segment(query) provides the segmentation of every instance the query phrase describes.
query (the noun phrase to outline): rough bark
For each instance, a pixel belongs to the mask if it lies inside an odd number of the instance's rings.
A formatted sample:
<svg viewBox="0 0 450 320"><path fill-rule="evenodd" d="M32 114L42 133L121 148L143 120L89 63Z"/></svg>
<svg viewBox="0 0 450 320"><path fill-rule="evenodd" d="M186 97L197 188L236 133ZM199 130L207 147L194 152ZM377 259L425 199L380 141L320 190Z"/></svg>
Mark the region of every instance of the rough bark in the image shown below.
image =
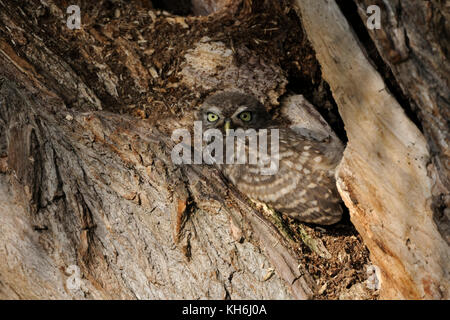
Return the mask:
<svg viewBox="0 0 450 320"><path fill-rule="evenodd" d="M369 30L379 52L392 71L403 92L408 98L422 125L424 134L427 140L432 162L428 168L429 173L433 178L433 208L435 221L444 239L450 244L450 127L449 123L450 115L450 66L448 62L450 58L450 7L447 1L422 1L418 0L408 1L380 1L362 0L357 1L360 15L365 22L367 18L366 9L369 5L378 5L381 10L381 29Z"/></svg>
<svg viewBox="0 0 450 320"><path fill-rule="evenodd" d="M108 40L93 28L80 31L81 36L96 41L110 41L115 53L125 58L113 68L99 61L104 55L89 54L82 48L84 63L91 74L89 78L80 75L35 34L26 32L37 26L28 23L15 6L1 3L0 17L2 34L8 36L8 40L0 40L0 147L2 163L0 178L1 227L0 268L0 297L5 298L82 298L163 299L199 298L226 299L312 298L316 284L300 264L292 244L211 166L175 166L170 160L170 152L174 143L170 138L170 131L184 123L175 123L172 119L142 120L102 109L113 109L110 104L119 103L118 96L125 84L131 84L130 92L145 92L154 73L143 66L133 43L122 38ZM262 79L263 83L256 91L272 92L274 100L284 89L285 80L279 69L254 59L253 64L236 66L234 59L213 59L227 54L226 50L215 50L213 56L202 61L232 71L212 87L229 87L236 82L235 73L239 71L244 87L252 84L244 79ZM49 0L42 9L62 18L62 8ZM196 67L187 54L184 81L195 76L188 69ZM202 79L218 79L217 70ZM69 286L79 273L81 281ZM121 67L127 80L122 82ZM221 46L220 42L212 42L212 46ZM193 50L204 44L204 39Z"/></svg>
<svg viewBox="0 0 450 320"><path fill-rule="evenodd" d="M381 298L432 299L449 299L449 283L450 251L433 218L431 203L433 181L427 174L427 165L430 158L425 138L415 125L408 119L400 105L387 89L383 80L371 63L335 1L297 0L297 4L307 33L321 65L324 78L329 84L339 108L349 140L337 175L339 192L350 211L351 219L362 236L371 253L371 260L381 269ZM410 71L402 70L402 77L409 77Z"/></svg>
<svg viewBox="0 0 450 320"><path fill-rule="evenodd" d="M298 245L266 219L265 213L233 188L214 167L206 166L175 166L170 159L172 129L192 125L192 110L208 92L226 89L237 89L253 93L267 106L275 106L285 92L288 79L274 48L288 46L293 40L279 30L286 25L277 20L276 13L289 12L276 1L259 1L273 4L270 21L264 14L246 19L256 0L194 1L194 14L217 13L211 17L181 17L149 9L147 2L138 2L137 12L120 2L119 9L107 11L108 3L83 1L82 30L67 30L65 5L54 0L26 2L0 1L0 298L76 298L173 299L177 298L256 299L307 299L327 291L327 283L320 282L320 289L300 261ZM338 176L338 186L352 219L371 251L372 259L382 272L382 298L449 298L449 249L433 218L431 196L442 197L426 170L430 157L424 137L405 115L367 59L334 1L298 0L305 27L340 110L349 140ZM297 81L318 96L326 95L326 85L314 86L307 81L323 83L310 47L299 28L294 37L306 50L296 50L289 68L296 70ZM314 108L301 96L286 98L280 111L290 118L294 129L312 126L341 143ZM424 126L426 137L437 145L435 161L445 187L445 130L438 129L446 115L439 103L428 110L410 93L430 127ZM341 296L371 298L363 284L357 283ZM323 257L334 255L350 264L354 261L343 252L328 252L323 243L308 239L321 248ZM225 27L232 25L245 34L245 41L235 42ZM433 101L441 99L440 91L430 85L427 89ZM408 70L398 70L400 84ZM207 22L224 16L218 26ZM259 26L259 19L264 17L267 25ZM433 74L423 79L431 84ZM430 112L439 113L433 121ZM342 278L345 287L352 282Z"/></svg>
<svg viewBox="0 0 450 320"><path fill-rule="evenodd" d="M70 297L107 298L291 298L307 298L311 296L313 283L306 275L302 275L294 254L275 228L264 220L239 194L229 187L217 171L208 167L175 167L170 160L171 140L146 122L105 112L89 111L81 114L67 109L58 98L38 92L40 96L32 98L9 80L18 70L2 57L3 68L2 99L2 116L6 124L8 168L9 177L2 175L2 257L8 264L1 264L1 283L22 298L66 298ZM68 276L63 273L71 265L79 266L84 279L81 291L71 292L65 285ZM276 276L265 282L264 277L270 266L275 266L281 277ZM37 91L23 77L21 84L27 92Z"/></svg>

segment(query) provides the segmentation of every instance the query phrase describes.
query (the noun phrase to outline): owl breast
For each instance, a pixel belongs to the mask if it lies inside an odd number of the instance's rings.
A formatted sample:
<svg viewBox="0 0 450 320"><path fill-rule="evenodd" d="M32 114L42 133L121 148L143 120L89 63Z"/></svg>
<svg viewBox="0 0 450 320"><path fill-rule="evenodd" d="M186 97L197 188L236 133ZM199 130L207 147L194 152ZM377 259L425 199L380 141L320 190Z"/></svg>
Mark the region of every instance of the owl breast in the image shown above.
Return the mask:
<svg viewBox="0 0 450 320"><path fill-rule="evenodd" d="M278 128L278 153L272 152L277 149L272 143L271 136L272 132L269 127L267 138L267 155L278 164L276 169L270 174L263 174L261 170L260 153L249 145L247 140L245 146L247 161L243 164L221 164L221 169L226 177L243 193L253 199L267 203L280 212L300 221L324 225L336 223L341 219L342 211L334 177L334 170L338 163L338 158L331 156L334 152L329 152L327 142L319 141L300 135L288 128ZM249 163L249 155L256 153L258 157L258 163ZM278 160L274 160L274 157L278 154Z"/></svg>

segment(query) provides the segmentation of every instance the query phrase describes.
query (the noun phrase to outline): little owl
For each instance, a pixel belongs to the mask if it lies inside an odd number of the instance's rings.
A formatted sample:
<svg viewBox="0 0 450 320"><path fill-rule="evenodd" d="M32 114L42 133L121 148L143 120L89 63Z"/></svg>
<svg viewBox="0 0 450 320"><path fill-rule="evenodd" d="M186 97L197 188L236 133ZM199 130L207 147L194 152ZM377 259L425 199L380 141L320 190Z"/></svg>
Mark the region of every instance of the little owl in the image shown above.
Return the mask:
<svg viewBox="0 0 450 320"><path fill-rule="evenodd" d="M209 96L200 108L199 116L204 129L218 129L225 135L232 129L254 130L267 129L268 155L271 148L271 129L278 129L279 137L279 163L277 172L271 175L263 174L258 170L258 165L249 163L241 164L219 164L220 168L225 176L236 186L239 191L251 198L268 204L278 211L300 221L324 225L329 225L337 222L341 219L342 211L334 177L334 172L339 160L336 156L329 139L316 139L313 134L308 134L292 130L287 124L285 119L272 119L262 104L253 96L237 92L221 92ZM248 142L245 147L249 153Z"/></svg>

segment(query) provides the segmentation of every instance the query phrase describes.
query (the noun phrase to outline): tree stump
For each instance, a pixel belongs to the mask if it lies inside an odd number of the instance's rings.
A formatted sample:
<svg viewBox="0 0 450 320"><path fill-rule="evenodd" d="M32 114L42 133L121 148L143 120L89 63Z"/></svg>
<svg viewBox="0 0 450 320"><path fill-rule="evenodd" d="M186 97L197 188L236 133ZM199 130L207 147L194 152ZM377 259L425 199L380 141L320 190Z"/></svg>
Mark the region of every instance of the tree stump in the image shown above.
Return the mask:
<svg viewBox="0 0 450 320"><path fill-rule="evenodd" d="M406 116L399 101L386 90L385 80L376 72L335 1L295 1L230 0L196 0L185 6L173 6L174 1L80 1L81 29L68 29L68 8L57 0L39 1L0 1L0 251L0 298L11 299L367 299L378 298L378 286L370 287L370 279L381 283L380 298L449 298L448 197L448 84L448 70L441 58L449 52L442 45L439 58L432 55L433 47L422 43L424 30L414 28L414 19L399 22L393 1L383 1L390 18L382 22L397 27L370 33L382 58L418 114L423 127L423 133ZM213 166L204 165L178 166L171 162L172 132L178 128L191 128L194 111L208 94L227 88L253 93L270 112L286 115L296 131L313 125L335 142L345 153L337 174L338 188L351 216L337 225L324 228L297 223L245 198ZM430 28L439 29L448 15L435 13L438 3L431 0ZM397 30L403 30L413 41L405 52ZM405 12L413 17L412 8L424 6L413 0ZM435 44L436 34L424 40ZM364 10L364 0L357 3Z"/></svg>

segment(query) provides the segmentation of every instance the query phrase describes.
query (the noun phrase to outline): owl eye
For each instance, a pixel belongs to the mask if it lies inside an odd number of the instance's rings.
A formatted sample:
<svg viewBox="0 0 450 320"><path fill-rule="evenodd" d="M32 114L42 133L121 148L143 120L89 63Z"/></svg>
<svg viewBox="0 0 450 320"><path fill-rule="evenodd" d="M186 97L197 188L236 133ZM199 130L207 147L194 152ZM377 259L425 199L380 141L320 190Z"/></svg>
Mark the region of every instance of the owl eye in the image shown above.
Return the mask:
<svg viewBox="0 0 450 320"><path fill-rule="evenodd" d="M217 114L210 112L208 113L207 114L207 120L210 122L216 122L219 118L219 116Z"/></svg>
<svg viewBox="0 0 450 320"><path fill-rule="evenodd" d="M251 112L247 111L245 111L239 114L239 118L243 121L247 122L251 121L252 117L252 116Z"/></svg>

